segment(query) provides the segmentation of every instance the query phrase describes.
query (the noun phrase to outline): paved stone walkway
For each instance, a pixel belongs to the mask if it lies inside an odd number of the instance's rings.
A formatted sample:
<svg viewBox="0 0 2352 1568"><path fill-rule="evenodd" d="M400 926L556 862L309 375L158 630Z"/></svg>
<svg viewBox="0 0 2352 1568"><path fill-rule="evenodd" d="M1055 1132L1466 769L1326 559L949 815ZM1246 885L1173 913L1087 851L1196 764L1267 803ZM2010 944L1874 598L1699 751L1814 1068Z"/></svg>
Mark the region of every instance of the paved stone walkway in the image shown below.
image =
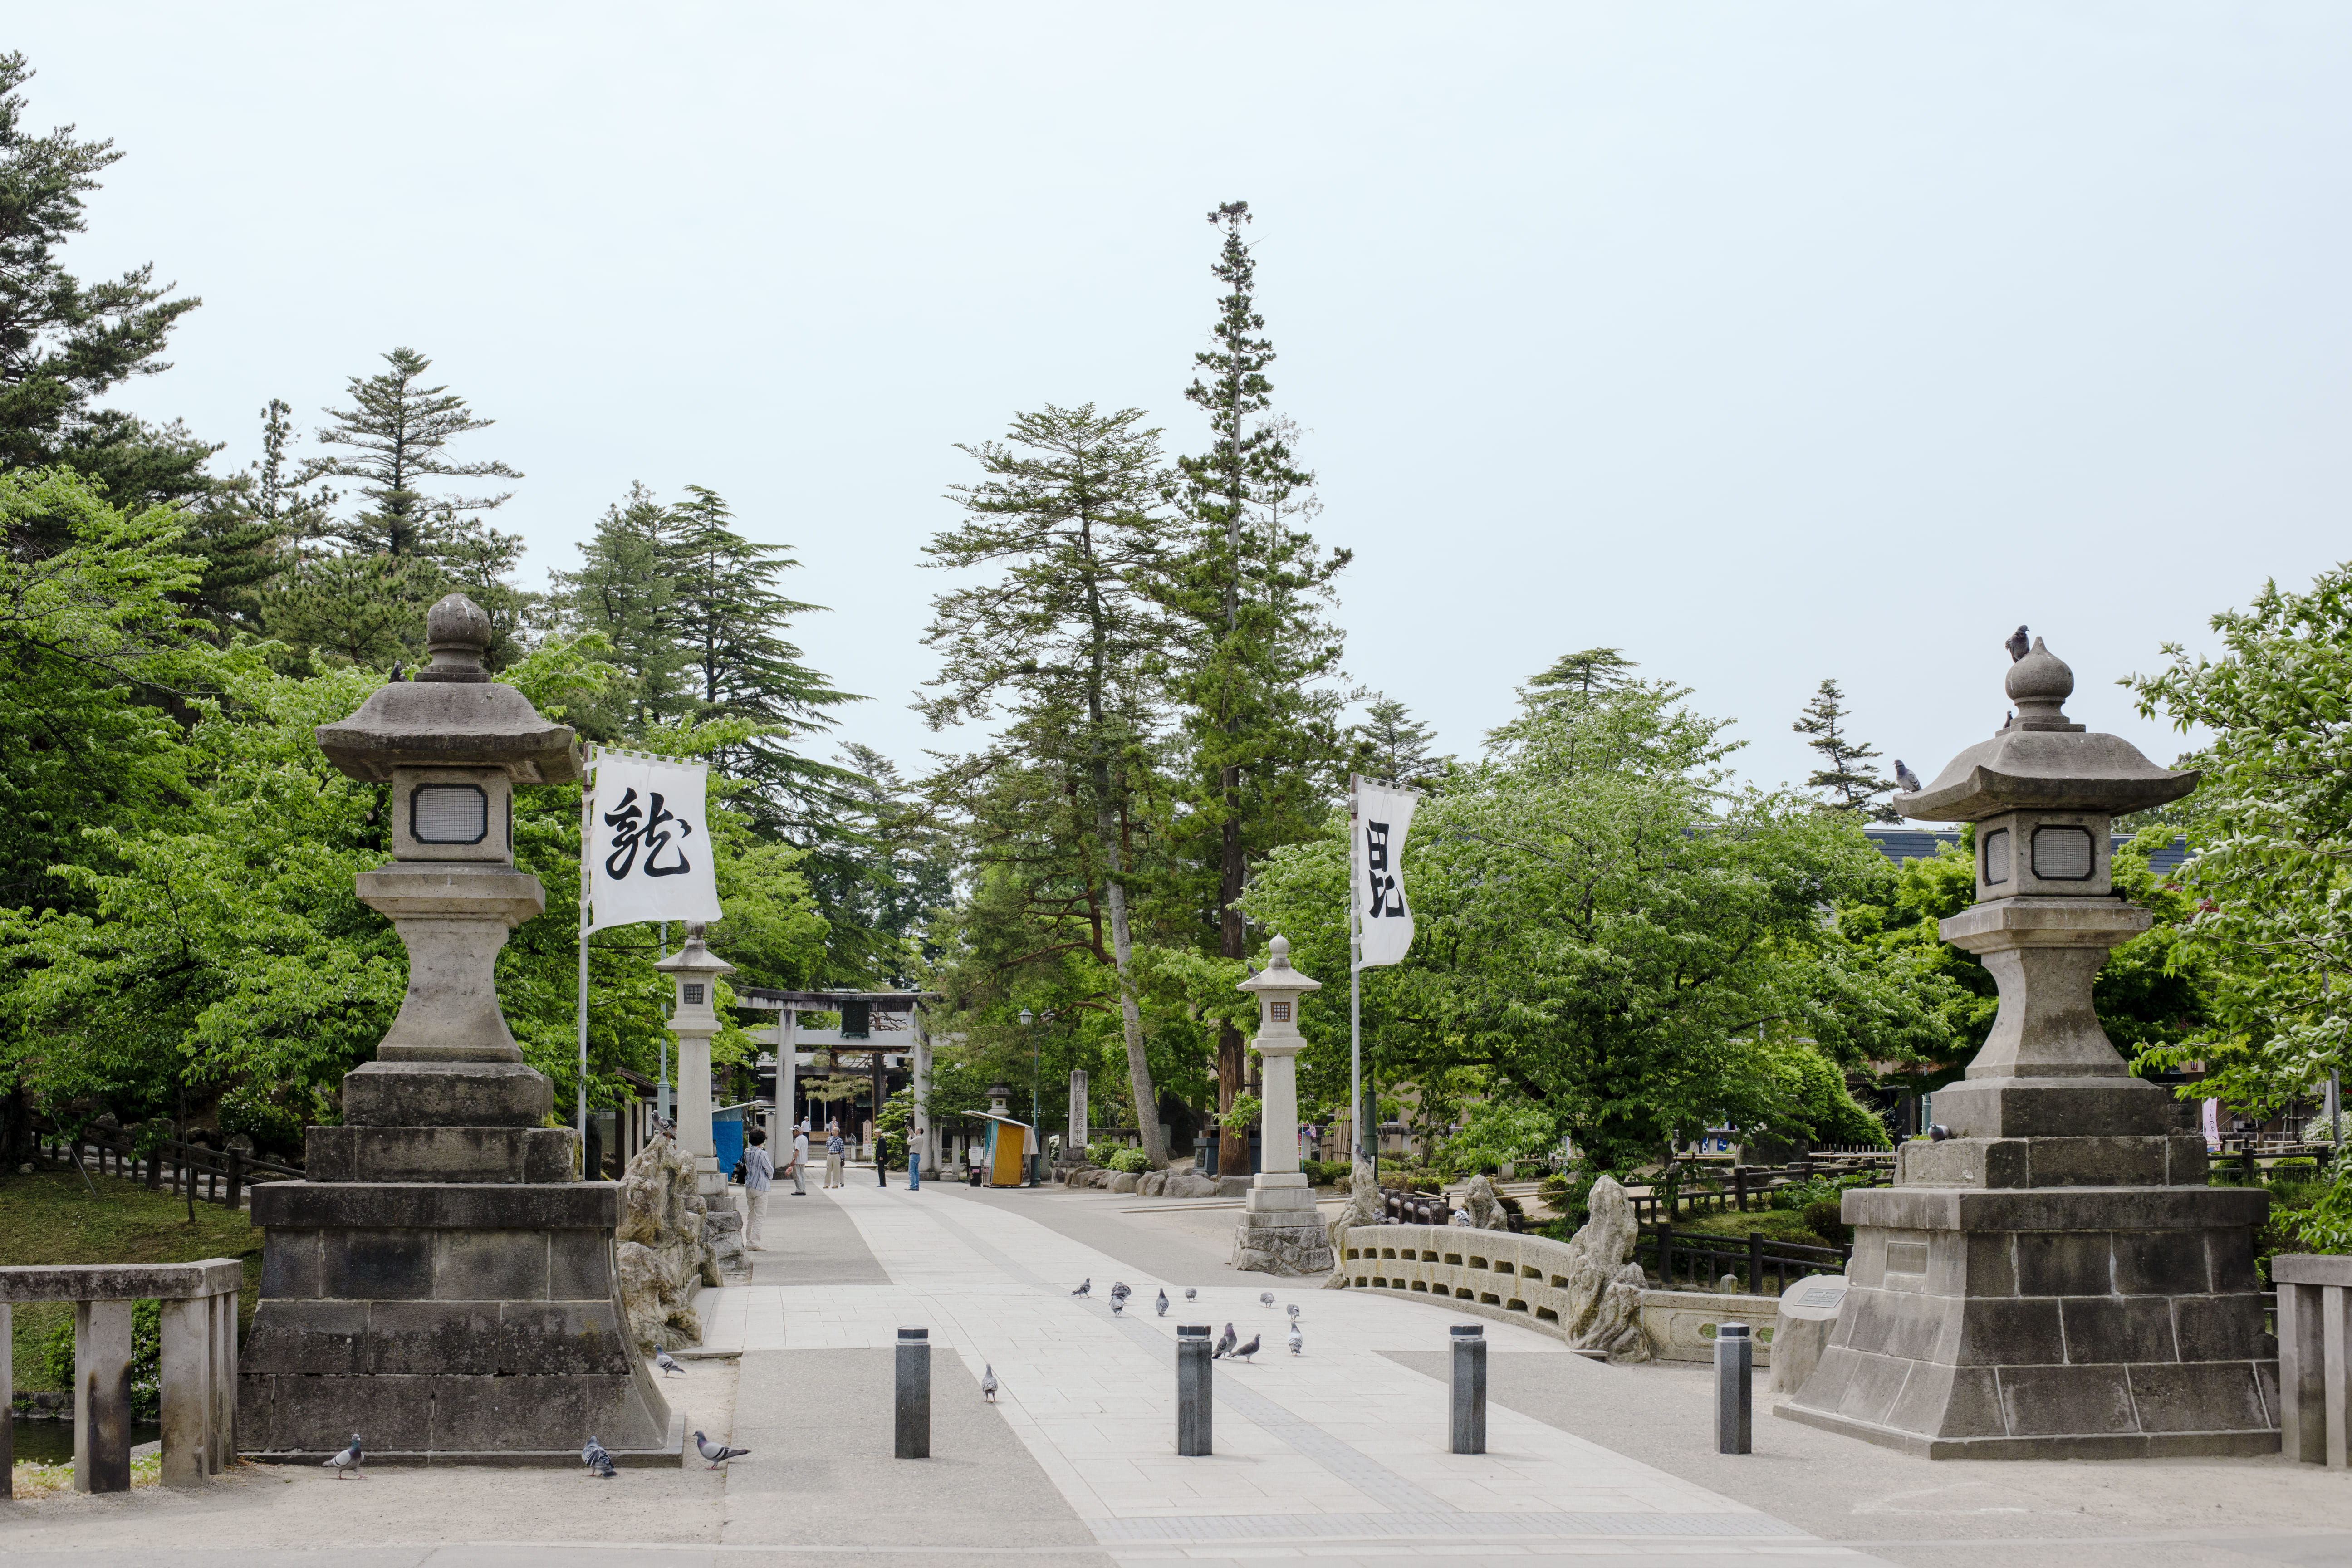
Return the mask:
<svg viewBox="0 0 2352 1568"><path fill-rule="evenodd" d="M1864 1561L1767 1514L1504 1407L1489 1409L1489 1454L1457 1457L1445 1451L1446 1388L1387 1353L1442 1347L1451 1315L1411 1303L1252 1278L1183 1292L1188 1281L1147 1274L1009 1207L968 1200L955 1188L915 1193L853 1184L824 1195L850 1218L888 1284L752 1284L703 1295L711 1344L742 1348L747 1384L761 1357L806 1352L887 1351L900 1324L929 1326L938 1356L957 1356L973 1381L993 1365L1002 1416L1087 1531L1125 1563L1233 1555L1510 1555L1572 1551L1586 1561L1704 1553L1707 1561ZM1192 1460L1173 1456L1173 1334L1182 1321L1233 1324L1270 1347L1251 1363L1219 1363L1215 1378L1215 1456ZM1507 1325L1485 1324L1494 1352L1567 1356L1557 1339ZM1306 1354L1293 1359L1283 1348L1287 1316L1257 1300L1265 1289L1301 1307ZM1112 1314L1108 1291L1121 1278L1136 1290L1125 1316ZM1163 1287L1173 1303L1165 1320L1152 1307ZM738 1394L738 1427L750 1417L749 1395ZM1070 1296L1080 1279L1093 1279L1090 1298Z"/></svg>

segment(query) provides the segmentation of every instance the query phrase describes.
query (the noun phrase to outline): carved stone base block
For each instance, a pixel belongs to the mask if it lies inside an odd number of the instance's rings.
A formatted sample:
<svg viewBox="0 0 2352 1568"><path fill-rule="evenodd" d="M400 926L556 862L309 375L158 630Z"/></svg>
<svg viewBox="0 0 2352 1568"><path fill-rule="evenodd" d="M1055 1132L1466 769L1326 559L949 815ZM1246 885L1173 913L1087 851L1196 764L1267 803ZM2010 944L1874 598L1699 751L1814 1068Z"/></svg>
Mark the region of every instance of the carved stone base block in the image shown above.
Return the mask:
<svg viewBox="0 0 2352 1568"><path fill-rule="evenodd" d="M1254 1178L1244 1199L1244 1212L1237 1226L1232 1266L1238 1270L1265 1272L1283 1277L1328 1276L1338 1265L1326 1226L1319 1220L1311 1191L1303 1173L1262 1172Z"/></svg>

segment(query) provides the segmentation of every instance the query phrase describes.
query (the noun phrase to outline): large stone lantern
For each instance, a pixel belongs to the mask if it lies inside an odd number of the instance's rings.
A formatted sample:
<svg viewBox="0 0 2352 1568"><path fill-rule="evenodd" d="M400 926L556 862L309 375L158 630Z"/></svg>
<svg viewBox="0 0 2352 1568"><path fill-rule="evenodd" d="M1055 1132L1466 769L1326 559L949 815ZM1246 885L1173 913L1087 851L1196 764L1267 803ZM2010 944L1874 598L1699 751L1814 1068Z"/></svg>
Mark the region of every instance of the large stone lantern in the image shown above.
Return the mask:
<svg viewBox="0 0 2352 1568"><path fill-rule="evenodd" d="M2111 817L2189 795L2199 775L2158 768L2127 742L2066 720L2073 673L2038 641L2006 676L2016 716L1990 739L1963 751L1927 789L1895 799L1911 818L1975 823L1978 903L1940 923L1943 939L1980 956L2000 987L1998 1017L1963 1080L1933 1096L1940 1139L1906 1142L1898 1152L1895 1187L1848 1192L1843 1214L1856 1234L1844 1306L1818 1367L1780 1415L1933 1458L2093 1458L2265 1453L2277 1448L2275 1358L2256 1290L2251 1229L2266 1212L2263 1193L2207 1186L2203 1138L2177 1131L2169 1095L2128 1073L2094 1012L2092 985L2111 948L2150 928L2153 917L2112 891Z"/></svg>
<svg viewBox="0 0 2352 1568"><path fill-rule="evenodd" d="M614 1270L615 1185L576 1179L576 1134L550 1125L551 1083L525 1063L499 1007L494 965L509 930L543 911L541 884L512 865L511 796L517 784L574 783L582 773L572 730L546 721L518 690L491 679L483 665L490 623L475 604L453 593L428 613L431 665L373 693L355 715L317 731L323 751L347 774L386 786L394 862L356 878L359 898L389 918L409 953L408 988L376 1058L344 1078L341 1124L310 1130L306 1180L256 1187L251 1217L265 1236L261 1299L241 1362L238 1449L269 1458L334 1453L357 1430L372 1457L532 1456L572 1460L591 1432L616 1454L677 1449L670 1412L631 1345Z"/></svg>
<svg viewBox="0 0 2352 1568"><path fill-rule="evenodd" d="M1269 968L1238 984L1237 988L1256 994L1261 1023L1252 1047L1261 1056L1263 1100L1260 1170L1252 1179L1236 1232L1233 1268L1297 1277L1328 1275L1335 1266L1329 1243L1298 1160L1297 1129L1298 1122L1295 1058L1306 1043L1296 1024L1299 997L1320 989L1320 984L1290 966L1288 940L1277 934L1271 940Z"/></svg>

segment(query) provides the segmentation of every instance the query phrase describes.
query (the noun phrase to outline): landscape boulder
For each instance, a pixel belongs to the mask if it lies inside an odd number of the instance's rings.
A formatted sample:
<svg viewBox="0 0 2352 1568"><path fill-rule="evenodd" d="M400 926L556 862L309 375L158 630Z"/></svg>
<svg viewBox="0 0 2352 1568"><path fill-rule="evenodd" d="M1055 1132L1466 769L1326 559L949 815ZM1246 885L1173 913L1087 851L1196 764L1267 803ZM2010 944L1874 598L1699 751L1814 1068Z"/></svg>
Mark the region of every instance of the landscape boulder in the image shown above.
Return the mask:
<svg viewBox="0 0 2352 1568"><path fill-rule="evenodd" d="M1641 1294L1647 1281L1642 1268L1633 1260L1636 1228L1632 1203L1622 1186L1605 1174L1596 1181L1588 1198L1588 1220L1568 1242L1570 1254L1561 1305L1560 1330L1570 1347L1605 1352L1612 1362L1640 1362L1651 1359L1640 1321Z"/></svg>
<svg viewBox="0 0 2352 1568"><path fill-rule="evenodd" d="M699 1287L720 1285L723 1274L704 1237L708 1219L689 1160L669 1137L656 1137L631 1162L619 1184L621 1216L615 1230L617 1267L623 1302L632 1337L640 1354L700 1344L704 1330L691 1304Z"/></svg>

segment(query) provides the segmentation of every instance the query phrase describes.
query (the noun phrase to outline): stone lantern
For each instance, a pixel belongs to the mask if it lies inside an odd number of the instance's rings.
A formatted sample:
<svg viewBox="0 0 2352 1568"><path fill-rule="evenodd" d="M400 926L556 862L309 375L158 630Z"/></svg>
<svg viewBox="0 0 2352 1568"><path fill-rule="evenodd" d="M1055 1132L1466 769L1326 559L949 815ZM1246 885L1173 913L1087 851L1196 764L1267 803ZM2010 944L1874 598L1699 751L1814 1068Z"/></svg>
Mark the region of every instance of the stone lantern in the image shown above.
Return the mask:
<svg viewBox="0 0 2352 1568"><path fill-rule="evenodd" d="M432 661L412 679L383 686L351 718L318 730L321 750L346 773L386 787L394 861L355 879L359 899L389 918L409 953L407 992L375 1058L344 1077L341 1124L310 1131L306 1180L255 1187L251 1218L265 1238L261 1297L239 1369L238 1449L279 1458L334 1453L359 1430L372 1457L525 1456L575 1462L581 1438L593 1431L616 1453L678 1450L671 1415L631 1343L614 1268L615 1184L577 1180L574 1131L549 1125L551 1084L525 1063L499 1007L494 965L509 930L543 911L541 884L512 865L511 798L515 785L576 782L582 774L572 730L546 721L518 690L492 680L483 665L490 622L475 604L455 593L433 606L426 620Z"/></svg>
<svg viewBox="0 0 2352 1568"><path fill-rule="evenodd" d="M2000 987L1997 1020L1962 1081L1935 1093L1936 1136L1900 1148L1894 1188L1849 1191L1842 1212L1856 1234L1844 1304L1821 1363L1780 1415L1932 1458L2086 1458L2266 1453L2277 1449L2275 1350L2264 1331L2250 1233L2266 1211L2263 1193L2207 1186L2203 1138L2177 1131L2170 1096L2129 1073L2095 1014L2091 986L2110 949L2151 927L2153 917L2113 894L2110 852L2112 816L2186 796L2199 775L2158 768L2122 738L2087 732L2063 712L2074 676L2039 640L2006 676L2016 716L1990 739L1963 751L1927 789L1895 798L1908 817L1974 823L1978 903L1940 923L1943 939L1980 956Z"/></svg>
<svg viewBox="0 0 2352 1568"><path fill-rule="evenodd" d="M1290 967L1288 940L1277 934L1271 939L1269 968L1238 984L1237 988L1256 994L1260 1006L1260 1026L1253 1046L1262 1059L1263 1101L1260 1171L1252 1178L1236 1233L1233 1268L1297 1277L1328 1275L1336 1264L1298 1159L1296 1130L1298 1123L1295 1058L1306 1043L1296 1024L1299 997L1320 989L1320 984Z"/></svg>
<svg viewBox="0 0 2352 1568"><path fill-rule="evenodd" d="M680 951L653 966L669 976L674 985L669 1026L677 1040L679 1087L677 1134L680 1146L698 1173L698 1189L706 1196L724 1194L725 1180L718 1169L712 1124L710 1041L720 1026L716 1011L716 980L734 968L706 947L702 922L688 923L686 942Z"/></svg>

